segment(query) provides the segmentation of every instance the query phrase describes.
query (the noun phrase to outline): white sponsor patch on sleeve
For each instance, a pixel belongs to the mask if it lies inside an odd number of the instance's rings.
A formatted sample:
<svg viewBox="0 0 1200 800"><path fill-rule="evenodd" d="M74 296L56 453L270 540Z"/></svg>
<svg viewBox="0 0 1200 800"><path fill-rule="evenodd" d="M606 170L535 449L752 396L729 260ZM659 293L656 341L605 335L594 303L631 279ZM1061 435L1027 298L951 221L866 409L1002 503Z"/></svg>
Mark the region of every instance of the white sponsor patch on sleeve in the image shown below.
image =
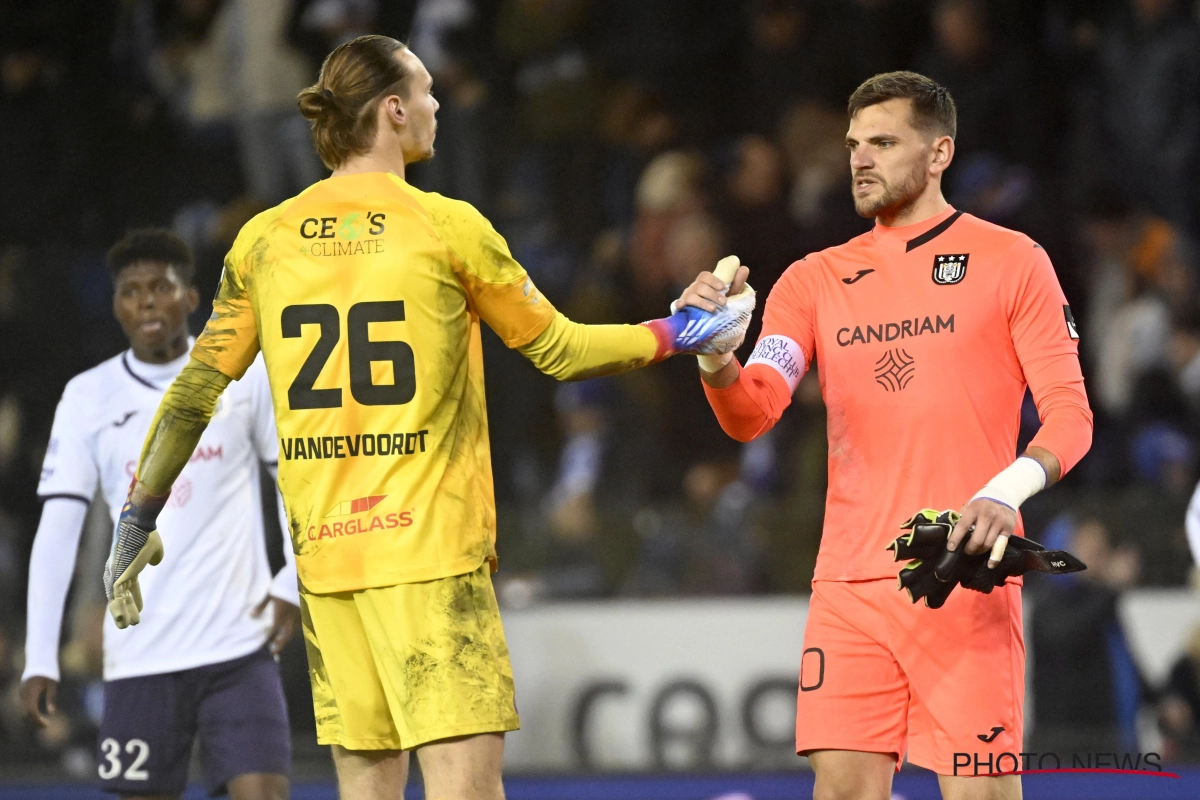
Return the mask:
<svg viewBox="0 0 1200 800"><path fill-rule="evenodd" d="M745 366L748 367L755 364L764 364L776 370L788 384L790 391L794 392L806 370L807 365L804 353L800 345L789 337L778 335L770 335L760 339Z"/></svg>

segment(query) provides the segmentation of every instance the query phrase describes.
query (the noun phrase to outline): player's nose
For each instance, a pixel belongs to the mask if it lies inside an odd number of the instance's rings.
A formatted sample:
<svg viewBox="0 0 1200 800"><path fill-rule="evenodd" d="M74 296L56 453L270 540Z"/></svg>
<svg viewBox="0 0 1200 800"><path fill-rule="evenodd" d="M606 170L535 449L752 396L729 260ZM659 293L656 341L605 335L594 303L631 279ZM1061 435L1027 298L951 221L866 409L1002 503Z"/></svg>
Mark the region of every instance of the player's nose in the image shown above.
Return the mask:
<svg viewBox="0 0 1200 800"><path fill-rule="evenodd" d="M857 147L851 154L850 162L852 169L856 171L873 168L874 164L873 159L871 158L867 148L863 147Z"/></svg>

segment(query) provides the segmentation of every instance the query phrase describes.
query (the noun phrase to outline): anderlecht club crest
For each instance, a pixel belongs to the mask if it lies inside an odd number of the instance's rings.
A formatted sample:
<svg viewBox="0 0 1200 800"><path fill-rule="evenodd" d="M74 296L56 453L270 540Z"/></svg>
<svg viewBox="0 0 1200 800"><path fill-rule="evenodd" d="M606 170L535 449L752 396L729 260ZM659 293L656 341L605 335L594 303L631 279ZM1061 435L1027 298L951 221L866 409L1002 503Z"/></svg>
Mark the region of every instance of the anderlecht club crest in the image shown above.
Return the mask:
<svg viewBox="0 0 1200 800"><path fill-rule="evenodd" d="M961 282L965 277L969 258L969 254L940 254L935 256L932 277L934 283L940 285L952 285Z"/></svg>

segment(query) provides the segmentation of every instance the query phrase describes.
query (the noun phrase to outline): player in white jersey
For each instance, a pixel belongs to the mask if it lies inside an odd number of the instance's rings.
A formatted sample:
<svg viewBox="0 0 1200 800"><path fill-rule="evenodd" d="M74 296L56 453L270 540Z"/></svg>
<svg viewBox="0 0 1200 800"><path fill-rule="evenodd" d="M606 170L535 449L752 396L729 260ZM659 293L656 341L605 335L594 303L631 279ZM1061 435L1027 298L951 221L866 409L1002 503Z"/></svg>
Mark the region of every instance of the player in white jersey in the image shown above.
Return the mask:
<svg viewBox="0 0 1200 800"><path fill-rule="evenodd" d="M105 789L127 796L176 799L185 788L194 738L199 737L205 783L212 794L228 791L235 800L275 800L288 797L290 734L278 668L273 658L298 628L298 591L290 540L284 542L285 568L272 578L265 548L258 475L263 462L274 475L278 447L269 385L261 359L225 395L164 510L163 545L170 558L140 582L147 606L140 625L119 631L108 614L104 618L105 703L99 738L98 772ZM70 380L56 412L38 491L44 503L30 563L26 663L20 695L28 715L43 726L54 707L61 622L86 510L98 486L116 524L148 430L163 394L190 357L187 315L199 305L187 246L167 230L147 229L131 232L108 253L114 283L114 312L130 342L131 348Z"/></svg>

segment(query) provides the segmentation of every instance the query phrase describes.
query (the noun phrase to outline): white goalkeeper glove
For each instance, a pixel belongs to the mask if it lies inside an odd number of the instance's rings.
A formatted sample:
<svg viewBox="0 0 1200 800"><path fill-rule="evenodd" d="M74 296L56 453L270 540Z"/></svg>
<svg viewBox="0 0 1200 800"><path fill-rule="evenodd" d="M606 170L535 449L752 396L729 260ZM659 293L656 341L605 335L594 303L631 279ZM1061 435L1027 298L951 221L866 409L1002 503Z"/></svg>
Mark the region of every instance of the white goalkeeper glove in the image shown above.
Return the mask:
<svg viewBox="0 0 1200 800"><path fill-rule="evenodd" d="M672 350L677 353L683 352L697 354L703 368L708 359L718 362L709 371L717 371L726 361L718 358L737 349L743 343L756 303L756 294L747 282L738 294L727 298L726 304L711 312L691 306L678 307L678 301L672 302L670 318L654 321L671 327L669 335L674 342ZM729 256L720 260L713 274L726 284L721 293L726 294L740 266L737 256Z"/></svg>

